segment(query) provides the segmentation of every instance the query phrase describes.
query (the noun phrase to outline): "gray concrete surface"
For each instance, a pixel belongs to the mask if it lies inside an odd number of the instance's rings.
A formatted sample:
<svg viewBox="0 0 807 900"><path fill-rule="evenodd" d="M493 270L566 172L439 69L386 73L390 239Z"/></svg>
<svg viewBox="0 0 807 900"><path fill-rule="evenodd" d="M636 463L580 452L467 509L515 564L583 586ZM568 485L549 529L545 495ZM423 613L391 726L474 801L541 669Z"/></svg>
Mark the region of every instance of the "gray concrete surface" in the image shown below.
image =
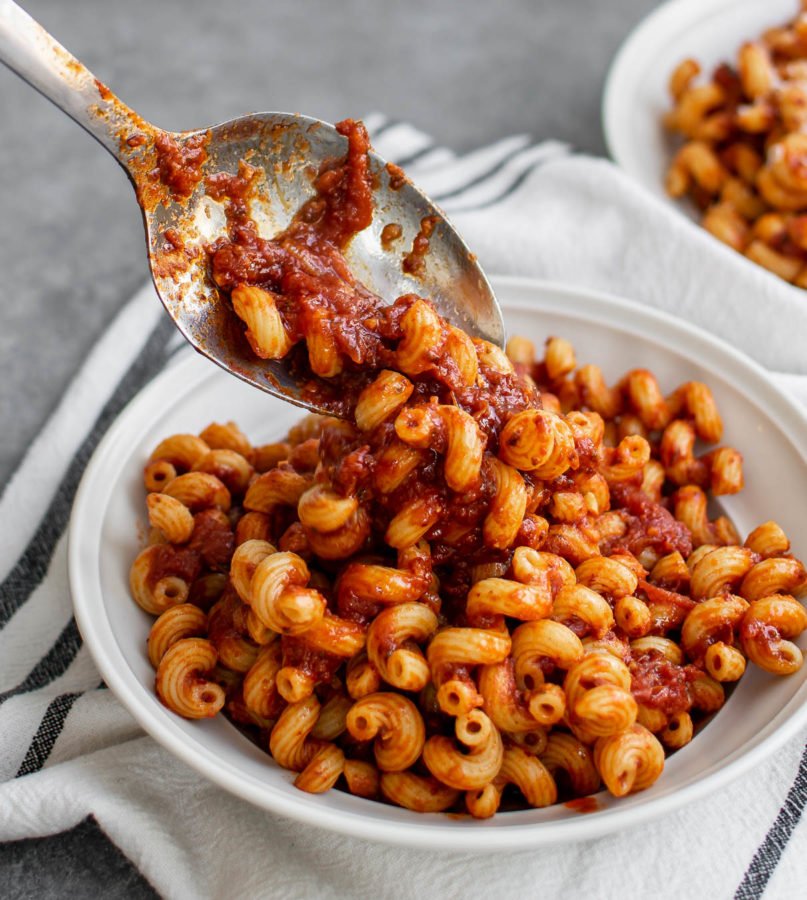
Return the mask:
<svg viewBox="0 0 807 900"><path fill-rule="evenodd" d="M407 4L391 0L236 0L230 3L190 0L22 0L26 9L144 117L170 129L198 127L253 110L291 110L333 121L374 111L410 121L457 151L475 148L501 135L522 132L567 140L580 150L603 154L599 107L603 76L620 41L657 0L411 0ZM0 66L0 293L0 484L4 484L83 357L118 308L147 277L140 216L126 178L104 151L62 114ZM148 886L90 821L68 835L0 847L0 897L151 896Z"/></svg>

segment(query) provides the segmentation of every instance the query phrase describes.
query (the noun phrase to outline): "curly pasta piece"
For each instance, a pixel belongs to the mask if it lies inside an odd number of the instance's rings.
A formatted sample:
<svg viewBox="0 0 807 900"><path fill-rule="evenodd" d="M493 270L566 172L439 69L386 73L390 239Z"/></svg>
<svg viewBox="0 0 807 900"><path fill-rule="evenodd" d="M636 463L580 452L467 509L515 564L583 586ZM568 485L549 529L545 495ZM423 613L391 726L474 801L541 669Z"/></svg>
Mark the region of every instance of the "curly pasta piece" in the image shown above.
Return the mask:
<svg viewBox="0 0 807 900"><path fill-rule="evenodd" d="M340 528L327 532L322 532L308 526L303 526L306 541L309 548L317 556L325 560L335 560L346 559L358 551L364 543L370 531L370 518L366 509L359 506Z"/></svg>
<svg viewBox="0 0 807 900"><path fill-rule="evenodd" d="M326 600L318 591L306 587L310 577L308 568L303 560L294 553L276 552L263 558L257 566L251 580L249 595L249 605L264 627L282 634L301 634L321 620L325 612Z"/></svg>
<svg viewBox="0 0 807 900"><path fill-rule="evenodd" d="M225 691L217 684L204 676L212 671L217 661L217 651L209 641L195 637L179 639L164 653L157 669L156 682L156 691L159 698L168 708L182 717L190 719L211 718L224 706Z"/></svg>
<svg viewBox="0 0 807 900"><path fill-rule="evenodd" d="M396 368L407 376L416 376L432 368L439 359L445 342L445 333L439 316L428 302L419 298L408 310L401 319L401 328L404 335L397 348L396 357Z"/></svg>
<svg viewBox="0 0 807 900"><path fill-rule="evenodd" d="M395 431L401 441L419 450L436 449L445 453L444 465L445 481L449 488L458 492L464 492L478 484L485 445L484 437L476 421L470 414L455 406L428 404L405 408L395 420Z"/></svg>
<svg viewBox="0 0 807 900"><path fill-rule="evenodd" d="M543 661L549 661L554 667L567 670L582 659L585 651L579 637L565 625L550 619L543 619L538 621L528 622L518 626L512 633L512 655L514 660L516 676L526 689L532 690L542 685L544 672Z"/></svg>
<svg viewBox="0 0 807 900"><path fill-rule="evenodd" d="M142 609L152 615L158 616L170 607L183 604L188 600L192 578L187 575L186 566L179 564L172 573L170 563L176 558L171 547L152 545L140 552L132 564L129 575L129 583L131 595ZM169 564L168 568L164 565L167 558Z"/></svg>
<svg viewBox="0 0 807 900"><path fill-rule="evenodd" d="M240 496L245 492L254 474L254 469L248 460L241 454L233 450L225 448L213 449L192 467L192 471L204 472L215 476L225 485L232 495Z"/></svg>
<svg viewBox="0 0 807 900"><path fill-rule="evenodd" d="M647 603L635 596L623 596L614 602L614 618L616 623L629 638L635 638L643 636L649 633L653 626L653 615Z"/></svg>
<svg viewBox="0 0 807 900"><path fill-rule="evenodd" d="M639 724L635 724L627 729L598 739L594 748L594 762L603 780L611 793L618 797L643 790L652 785L660 776L664 763L664 753L662 745L649 731Z"/></svg>
<svg viewBox="0 0 807 900"><path fill-rule="evenodd" d="M743 598L733 595L727 594L705 600L693 607L686 616L681 631L681 645L688 657L697 663L701 663L710 645L727 637L731 641L749 606Z"/></svg>
<svg viewBox="0 0 807 900"><path fill-rule="evenodd" d="M744 673L746 666L746 660L742 652L735 647L722 641L718 641L708 647L704 655L704 663L706 670L712 678L720 682L730 682L738 680Z"/></svg>
<svg viewBox="0 0 807 900"><path fill-rule="evenodd" d="M301 495L297 505L298 516L303 525L321 532L332 532L346 525L358 508L358 500L354 497L343 497L327 486L322 484L316 484L309 488Z"/></svg>
<svg viewBox="0 0 807 900"><path fill-rule="evenodd" d="M614 624L614 617L611 608L606 599L595 591L581 584L574 585L562 588L555 596L551 616L555 621L567 624L577 620L585 624L586 629L597 636L601 636L610 631Z"/></svg>
<svg viewBox="0 0 807 900"><path fill-rule="evenodd" d="M296 508L301 497L312 483L309 475L298 473L288 462L281 462L278 466L260 475L249 485L244 498L243 505L246 510L271 514L277 506L291 506Z"/></svg>
<svg viewBox="0 0 807 900"><path fill-rule="evenodd" d="M349 697L355 700L381 690L381 678L377 669L370 661L366 652L361 652L347 662L345 674L345 686Z"/></svg>
<svg viewBox="0 0 807 900"><path fill-rule="evenodd" d="M163 459L159 459L146 464L143 473L143 480L146 490L150 492L161 492L165 485L175 478L178 474L175 466L167 460Z"/></svg>
<svg viewBox="0 0 807 900"><path fill-rule="evenodd" d="M781 527L775 521L768 521L754 529L746 538L744 546L763 558L782 556L790 550L790 541Z"/></svg>
<svg viewBox="0 0 807 900"><path fill-rule="evenodd" d="M529 805L534 808L540 808L551 805L557 801L557 789L554 780L548 770L539 758L528 754L518 747L508 747L505 751L498 777L504 781L516 785Z"/></svg>
<svg viewBox="0 0 807 900"><path fill-rule="evenodd" d="M725 701L725 693L722 684L704 672L690 684L690 692L693 708L706 713L712 713L721 708Z"/></svg>
<svg viewBox="0 0 807 900"><path fill-rule="evenodd" d="M226 512L231 508L231 495L221 480L215 476L204 472L192 471L177 476L173 479L163 488L162 493L177 500L192 512L214 507Z"/></svg>
<svg viewBox="0 0 807 900"><path fill-rule="evenodd" d="M536 477L550 479L571 468L577 468L578 462L572 430L560 416L543 410L529 409L509 417L499 436L499 457L506 463L520 470L534 473Z"/></svg>
<svg viewBox="0 0 807 900"><path fill-rule="evenodd" d="M321 707L317 698L312 695L302 700L289 704L281 713L272 729L269 740L269 748L274 759L281 767L298 772L303 771L314 755L324 744L320 741L310 740L309 736L316 724Z"/></svg>
<svg viewBox="0 0 807 900"><path fill-rule="evenodd" d="M261 540L268 543L273 535L273 529L271 517L265 513L247 512L238 521L235 531L235 537L236 547L250 540Z"/></svg>
<svg viewBox="0 0 807 900"><path fill-rule="evenodd" d="M748 571L739 588L740 595L751 602L775 593L791 594L798 596L802 593L807 585L807 572L804 566L799 560L789 557L771 557L757 563Z"/></svg>
<svg viewBox="0 0 807 900"><path fill-rule="evenodd" d="M373 740L373 750L377 767L381 772L400 772L409 768L418 760L424 747L425 737L425 728L422 716L412 701L400 694L388 692L378 692L363 697L355 702L347 714L346 722L347 728L356 740L367 741Z"/></svg>
<svg viewBox="0 0 807 900"><path fill-rule="evenodd" d="M727 546L716 548L700 557L692 568L690 590L693 599L700 600L728 592L737 588L754 565L753 552L743 547Z"/></svg>
<svg viewBox="0 0 807 900"><path fill-rule="evenodd" d="M355 410L355 418L358 429L369 432L388 419L397 414L412 394L414 386L410 380L400 373L389 370L382 370L373 382L361 392Z"/></svg>
<svg viewBox="0 0 807 900"><path fill-rule="evenodd" d="M322 793L332 788L344 770L345 764L345 755L341 748L331 742L317 749L305 767L295 779L294 786L309 793Z"/></svg>
<svg viewBox="0 0 807 900"><path fill-rule="evenodd" d="M548 581L553 598L562 587L574 585L576 581L575 569L562 557L553 553L545 552L522 546L514 551L511 563L514 577L524 584L542 584Z"/></svg>
<svg viewBox="0 0 807 900"><path fill-rule="evenodd" d="M288 442L283 441L266 444L255 447L248 456L257 473L263 474L276 467L282 462L287 460L292 448Z"/></svg>
<svg viewBox="0 0 807 900"><path fill-rule="evenodd" d="M426 494L409 502L391 519L384 537L387 544L395 549L404 549L415 545L439 520L443 512L443 504L438 498L430 494Z"/></svg>
<svg viewBox="0 0 807 900"><path fill-rule="evenodd" d="M478 690L483 699L483 709L497 728L502 732L517 733L532 732L545 723L539 721L532 715L523 695L516 682L513 663L510 658L499 663L480 667L478 678ZM560 714L554 721L559 721L563 712L562 708Z"/></svg>
<svg viewBox="0 0 807 900"><path fill-rule="evenodd" d="M657 735L663 745L673 750L679 749L691 741L694 733L694 727L692 719L689 713L685 711L672 715Z"/></svg>
<svg viewBox="0 0 807 900"><path fill-rule="evenodd" d="M267 557L276 553L276 548L268 541L257 539L250 539L238 545L232 557L230 565L230 580L240 599L245 603L249 603L251 595L251 585L253 576L260 562Z"/></svg>
<svg viewBox="0 0 807 900"><path fill-rule="evenodd" d="M607 594L617 598L634 594L638 585L637 575L617 559L599 556L584 561L576 568L575 573L578 583L583 585L600 594Z"/></svg>
<svg viewBox="0 0 807 900"><path fill-rule="evenodd" d="M357 623L332 614L326 609L323 617L319 619L309 628L296 637L303 644L320 651L344 658L351 658L364 649L366 641L365 627Z"/></svg>
<svg viewBox="0 0 807 900"><path fill-rule="evenodd" d="M178 470L189 471L198 462L208 454L211 448L202 437L190 434L175 434L161 441L149 457L149 462L166 461Z"/></svg>
<svg viewBox="0 0 807 900"><path fill-rule="evenodd" d="M208 638L216 648L220 663L233 671L246 673L256 661L259 647L249 636L249 629L246 617L248 609L230 592L226 592L209 610L207 624Z"/></svg>
<svg viewBox="0 0 807 900"><path fill-rule="evenodd" d="M165 653L172 645L183 638L204 636L207 630L207 615L195 605L189 604L181 604L169 608L159 616L152 626L148 640L148 653L151 664L156 669Z"/></svg>
<svg viewBox="0 0 807 900"><path fill-rule="evenodd" d="M754 600L746 610L740 628L740 640L743 650L749 659L765 671L777 674L789 674L798 670L803 665L803 652L791 641L807 628L807 613L799 602L790 596L776 594Z"/></svg>
<svg viewBox="0 0 807 900"><path fill-rule="evenodd" d="M682 665L684 661L684 654L679 644L669 638L656 635L649 635L641 637L630 642L630 648L634 655L639 655L654 650L663 655L667 660L675 665Z"/></svg>
<svg viewBox="0 0 807 900"><path fill-rule="evenodd" d="M483 524L483 536L486 546L496 549L504 549L511 546L516 539L527 509L528 497L524 479L518 471L490 454L485 454L484 466L495 486L495 495L491 503Z"/></svg>
<svg viewBox="0 0 807 900"><path fill-rule="evenodd" d="M602 372L598 365L588 364L579 368L575 374L575 382L580 392L582 404L588 407L606 421L612 420L622 412L623 405L622 392L618 388L611 389L607 385Z"/></svg>
<svg viewBox="0 0 807 900"><path fill-rule="evenodd" d="M457 368L462 385L468 387L474 385L478 374L479 366L479 360L474 342L467 334L460 329L452 325L447 325L447 332L445 342L445 353L453 362Z"/></svg>
<svg viewBox="0 0 807 900"><path fill-rule="evenodd" d="M650 447L647 440L640 435L628 435L621 440L616 448L605 448L604 461L600 467L599 471L609 486L631 480L641 473L650 459Z"/></svg>
<svg viewBox="0 0 807 900"><path fill-rule="evenodd" d="M718 544L723 545L740 543L729 521L724 517L719 517L712 523L707 516L708 499L702 489L695 485L688 485L678 489L673 496L673 513L675 518L685 524L692 535L693 545L697 548L704 544Z"/></svg>
<svg viewBox="0 0 807 900"><path fill-rule="evenodd" d="M347 715L353 704L352 698L343 694L339 693L333 695L322 707L316 725L309 735L314 739L329 741L334 740L347 731Z"/></svg>
<svg viewBox="0 0 807 900"><path fill-rule="evenodd" d="M193 533L194 521L192 513L180 500L163 493L150 493L146 498L149 520L152 527L159 528L169 543L182 544L187 542Z"/></svg>
<svg viewBox="0 0 807 900"><path fill-rule="evenodd" d="M523 584L518 581L495 577L481 580L472 585L468 593L466 605L466 615L472 624L481 623L487 616L507 616L525 621L545 618L552 610L552 596L548 584Z"/></svg>
<svg viewBox="0 0 807 900"><path fill-rule="evenodd" d="M354 759L346 759L343 772L348 790L352 794L369 799L380 799L381 793L381 774L373 764L365 761ZM392 777L402 773L387 773Z"/></svg>
<svg viewBox="0 0 807 900"><path fill-rule="evenodd" d="M466 713L483 702L470 678L458 676L457 667L491 664L500 662L506 658L511 648L511 641L508 635L477 628L448 627L437 632L429 643L426 656L437 692L437 698L440 708L448 714L457 716Z"/></svg>
<svg viewBox="0 0 807 900"><path fill-rule="evenodd" d="M502 765L504 750L501 737L498 730L486 714L477 708L458 717L455 722L455 732L457 740L468 752L462 752L451 738L443 735L434 735L427 740L423 748L423 762L434 777L449 787L464 791L482 788L496 777Z"/></svg>
<svg viewBox="0 0 807 900"><path fill-rule="evenodd" d="M396 805L418 812L440 812L452 807L460 796L460 791L445 784L431 776L425 777L410 771L406 772L385 772L380 775L380 790L385 798Z"/></svg>
<svg viewBox="0 0 807 900"><path fill-rule="evenodd" d="M556 731L549 735L546 748L539 757L549 772L555 777L560 770L565 774L575 795L587 795L596 791L600 785L600 774L594 763L594 759L591 749L574 735Z"/></svg>
<svg viewBox="0 0 807 900"><path fill-rule="evenodd" d="M414 602L421 598L429 585L429 578L425 571L428 561L428 545L424 543L399 551L399 566L395 568L372 563L349 563L338 578L337 601L340 611L344 614L348 611L373 611L383 606ZM419 572L417 565L404 567L404 555L414 550L420 554L419 547L423 552L421 557L423 564Z"/></svg>
<svg viewBox="0 0 807 900"><path fill-rule="evenodd" d="M285 356L293 345L277 308L276 297L273 293L256 286L241 284L233 289L231 295L234 311L247 326L246 337L254 353L262 359L279 359Z"/></svg>
<svg viewBox="0 0 807 900"><path fill-rule="evenodd" d="M631 684L630 672L624 664L610 653L590 652L567 672L563 685L567 698L570 725L577 728L580 734L594 738L601 737L623 731L634 723L637 715L637 704L630 692Z"/></svg>
<svg viewBox="0 0 807 900"><path fill-rule="evenodd" d="M519 747L511 746L505 749L502 763L499 773L493 781L482 789L465 793L466 807L471 815L477 818L488 818L496 812L500 804L503 791L508 784L514 784L521 792L529 806L536 808L545 807L557 802L557 789L553 777L538 757L529 754Z"/></svg>
<svg viewBox="0 0 807 900"><path fill-rule="evenodd" d="M430 668L420 649L413 645L427 640L437 630L438 620L434 612L423 604L411 602L399 604L383 610L371 622L367 636L367 655L383 680L400 690L419 691L427 685L431 677Z"/></svg>
<svg viewBox="0 0 807 900"><path fill-rule="evenodd" d="M211 423L200 432L199 436L208 446L210 450L225 449L231 450L246 458L250 457L253 449L247 437L234 421L229 421L225 423Z"/></svg>
<svg viewBox="0 0 807 900"><path fill-rule="evenodd" d="M245 675L242 688L244 702L247 708L263 719L272 719L277 713L279 695L276 684L277 674L281 667L281 649L279 641L260 648L255 661Z"/></svg>

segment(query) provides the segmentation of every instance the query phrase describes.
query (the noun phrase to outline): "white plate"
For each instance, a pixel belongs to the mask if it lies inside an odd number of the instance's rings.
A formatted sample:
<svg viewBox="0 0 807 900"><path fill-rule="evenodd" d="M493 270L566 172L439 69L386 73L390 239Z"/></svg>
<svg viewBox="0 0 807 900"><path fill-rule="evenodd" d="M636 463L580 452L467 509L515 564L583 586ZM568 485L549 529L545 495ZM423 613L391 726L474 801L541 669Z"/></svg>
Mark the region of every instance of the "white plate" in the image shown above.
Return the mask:
<svg viewBox="0 0 807 900"><path fill-rule="evenodd" d="M695 218L696 212L692 203L670 199L664 189L664 176L675 148L681 144L680 137L666 132L662 125L662 117L672 107L667 83L675 67L688 56L697 59L706 78L721 61L736 65L737 52L744 42L756 38L769 27L780 25L793 18L800 7L797 0L670 0L643 19L622 44L609 70L603 93L602 116L606 145L614 161L650 191Z"/></svg>
<svg viewBox="0 0 807 900"><path fill-rule="evenodd" d="M154 675L145 650L151 620L130 598L126 579L145 523L142 467L149 453L162 438L175 432L200 430L212 421L237 420L254 442L279 439L301 412L240 382L200 357L191 356L159 376L127 406L95 452L77 493L69 532L69 570L76 617L82 634L107 684L152 737L220 786L254 804L311 824L370 839L411 846L485 852L590 838L660 815L729 781L770 753L807 720L807 668L785 679L749 670L714 721L668 761L662 776L650 790L618 800L603 793L598 796L600 811L583 815L561 805L545 809L503 813L486 821L418 814L333 790L321 796L303 793L291 786L295 774L284 771L222 716L203 722L187 722L167 710L154 696ZM807 497L807 419L801 410L768 381L762 370L728 346L665 315L619 299L549 283L501 278L493 280L511 333L527 335L540 347L549 335L562 335L574 342L580 363L598 362L611 384L630 367L651 367L666 392L690 378L710 384L725 422L724 441L743 450L747 488L723 504L743 534L772 517L791 535L796 555L807 556L807 506L797 498Z"/></svg>

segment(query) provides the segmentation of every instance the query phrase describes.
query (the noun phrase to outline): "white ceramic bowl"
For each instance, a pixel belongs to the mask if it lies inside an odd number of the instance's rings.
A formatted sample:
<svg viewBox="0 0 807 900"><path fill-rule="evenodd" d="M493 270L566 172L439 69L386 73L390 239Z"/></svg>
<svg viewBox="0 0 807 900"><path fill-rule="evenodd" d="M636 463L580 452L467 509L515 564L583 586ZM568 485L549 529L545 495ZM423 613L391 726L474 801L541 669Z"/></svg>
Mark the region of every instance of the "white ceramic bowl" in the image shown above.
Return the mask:
<svg viewBox="0 0 807 900"><path fill-rule="evenodd" d="M300 411L237 381L200 357L190 356L152 381L126 408L93 455L76 497L69 533L70 582L79 628L106 682L148 733L187 763L225 789L257 805L308 823L369 839L404 845L480 852L518 848L590 838L660 815L729 781L770 753L807 720L807 669L781 679L750 668L720 712L687 746L668 760L661 778L647 791L618 800L601 792L596 813L581 814L563 806L499 814L489 821L418 814L333 790L323 795L308 795L292 787L293 773L284 771L222 716L203 722L186 722L163 707L153 694L154 674L147 657L146 642L152 620L130 598L126 580L145 521L141 472L148 454L163 437L179 431L199 431L210 422L236 419L254 442L278 439L300 415ZM494 283L511 333L527 335L540 347L549 335L562 335L574 342L580 363L597 362L611 384L630 367L651 367L666 392L688 379L704 380L712 387L725 423L724 441L745 453L746 490L726 500L724 507L743 534L774 517L792 538L796 555L807 556L807 458L807 420L803 412L768 381L762 370L728 346L680 322L636 304L582 290L526 280L496 279Z"/></svg>
<svg viewBox="0 0 807 900"><path fill-rule="evenodd" d="M695 218L695 207L685 200L673 200L664 191L664 176L675 149L681 142L680 137L667 133L662 125L662 117L672 107L667 83L675 67L685 58L692 57L701 64L702 76L708 76L718 64L725 61L736 65L737 51L744 42L756 38L767 28L782 24L795 16L800 6L797 0L671 0L659 7L642 20L624 41L612 63L604 87L602 106L602 122L607 147L614 161L650 191Z"/></svg>

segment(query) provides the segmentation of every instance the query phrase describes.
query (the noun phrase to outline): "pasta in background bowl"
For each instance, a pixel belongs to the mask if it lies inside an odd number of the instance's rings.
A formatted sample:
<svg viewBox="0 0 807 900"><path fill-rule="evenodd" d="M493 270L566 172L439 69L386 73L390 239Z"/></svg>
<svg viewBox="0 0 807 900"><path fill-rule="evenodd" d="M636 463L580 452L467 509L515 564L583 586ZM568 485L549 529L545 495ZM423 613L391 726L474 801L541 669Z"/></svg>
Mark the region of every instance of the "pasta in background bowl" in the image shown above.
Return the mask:
<svg viewBox="0 0 807 900"><path fill-rule="evenodd" d="M336 791L318 795L305 794L292 786L296 773L283 770L225 718L186 722L166 709L154 695L154 674L146 644L152 620L130 600L128 569L139 548L134 522L144 524L142 468L151 451L166 435L184 431L197 433L210 422L234 418L255 442L279 440L300 417L300 411L243 385L195 355L162 374L129 405L97 450L77 494L70 531L70 580L79 627L107 684L153 737L213 782L252 803L305 822L370 839L412 846L469 850L511 849L595 836L658 815L726 783L779 745L807 719L807 667L784 679L750 668L715 718L698 733L690 744L668 758L662 776L648 790L619 799L601 791L590 802L502 813L488 820L412 812ZM807 512L792 500L807 489L807 420L802 412L773 386L760 369L728 347L672 319L633 304L583 291L530 281L500 278L494 285L503 304L510 332L526 335L539 347L552 334L572 341L580 361L598 363L611 384L629 367L650 367L665 391L689 379L709 384L724 420L724 441L745 453L745 489L720 501L742 536L772 517L794 541L794 555L806 556Z"/></svg>
<svg viewBox="0 0 807 900"><path fill-rule="evenodd" d="M704 75L698 83L709 80L714 69L724 61L736 66L738 52L743 43L756 40L766 30L792 20L800 11L799 0L771 0L763 4L756 0L671 0L649 14L625 40L613 61L604 88L602 106L603 128L608 149L615 162L655 195L674 205L695 221L700 219L699 211L691 201L671 198L665 189L665 176L682 139L666 130L663 123L672 106L669 89L670 78L683 59L696 59Z"/></svg>

